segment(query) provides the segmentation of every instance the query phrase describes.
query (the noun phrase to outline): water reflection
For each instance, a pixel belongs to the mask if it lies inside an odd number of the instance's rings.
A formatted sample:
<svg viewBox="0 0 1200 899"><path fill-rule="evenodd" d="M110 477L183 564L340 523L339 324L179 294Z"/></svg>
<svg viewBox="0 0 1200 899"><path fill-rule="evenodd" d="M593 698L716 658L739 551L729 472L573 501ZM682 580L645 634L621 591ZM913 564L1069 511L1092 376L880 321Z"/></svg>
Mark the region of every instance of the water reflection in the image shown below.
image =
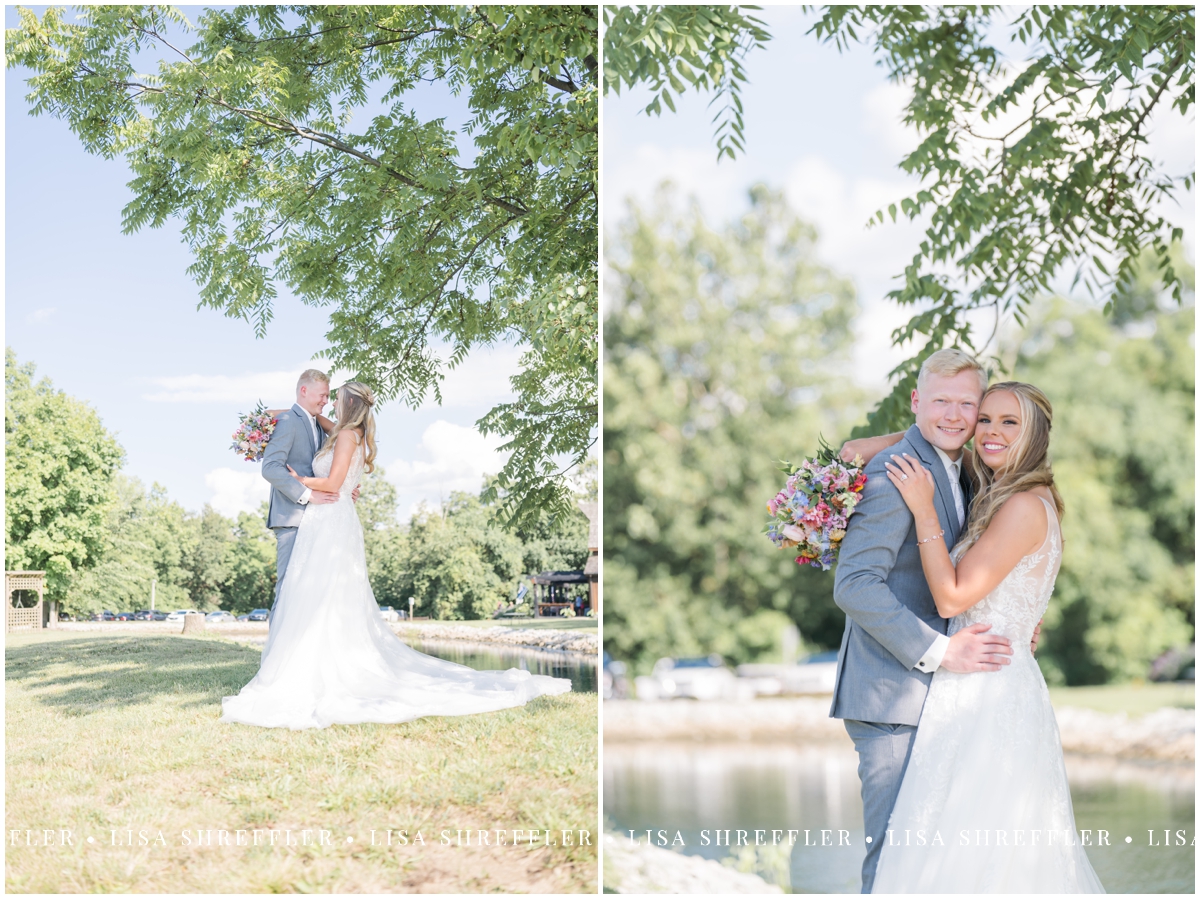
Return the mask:
<svg viewBox="0 0 1200 899"><path fill-rule="evenodd" d="M790 873L793 892L858 893L864 834L855 753L850 745L730 744L609 743L604 751L604 810L612 828L629 839L629 829L644 842L646 829L666 831L668 841L679 831L686 853L719 859L729 854L727 846L717 844L727 830L736 844L738 828L753 842L755 830L764 831L763 842L773 840L772 830L797 833L797 847L791 852ZM1090 848L1087 853L1106 888L1110 892L1194 892L1194 848L1188 846L1149 846L1148 830L1156 831L1156 842L1161 843L1164 830L1184 830L1189 845L1194 833L1194 770L1191 766L1153 765L1067 757L1078 829L1109 830L1112 846ZM848 831L848 845L839 846L839 831Z"/></svg>
<svg viewBox="0 0 1200 899"><path fill-rule="evenodd" d="M477 670L504 670L515 667L532 673L571 679L573 692L597 692L597 657L582 653L539 650L455 641L440 641L400 636L403 641L413 648L430 655L468 666Z"/></svg>

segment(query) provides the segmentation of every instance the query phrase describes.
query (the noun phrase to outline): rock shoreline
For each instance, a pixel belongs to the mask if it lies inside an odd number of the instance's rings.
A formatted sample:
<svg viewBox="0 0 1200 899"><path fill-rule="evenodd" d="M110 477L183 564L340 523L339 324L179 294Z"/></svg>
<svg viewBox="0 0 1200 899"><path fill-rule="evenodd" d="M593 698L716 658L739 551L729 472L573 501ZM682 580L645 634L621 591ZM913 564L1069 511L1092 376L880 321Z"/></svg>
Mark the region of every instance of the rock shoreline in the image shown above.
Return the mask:
<svg viewBox="0 0 1200 899"><path fill-rule="evenodd" d="M721 741L782 740L810 743L851 743L840 720L828 718L829 697L802 697L741 702L716 702L608 700L603 703L604 741L675 741L682 740ZM1136 718L1072 707L1055 708L1064 750L1071 753L1153 761L1195 762L1195 710L1166 707Z"/></svg>
<svg viewBox="0 0 1200 899"><path fill-rule="evenodd" d="M558 630L547 628L521 628L504 626L478 627L431 622L423 623L402 622L391 623L392 630L399 635L422 639L455 641L503 645L518 648L530 648L551 651L582 653L594 656L598 653L598 634L592 631Z"/></svg>
<svg viewBox="0 0 1200 899"><path fill-rule="evenodd" d="M477 627L436 622L402 622L390 622L391 629L399 635L420 639L455 641L584 654L595 656L598 652L598 635L595 631L559 630L548 628L524 628L505 626ZM181 634L183 627L182 622L155 621L113 622L60 622L57 630L71 632L100 632L106 635L147 634ZM268 628L267 622L205 623L205 634L257 642L265 640Z"/></svg>
<svg viewBox="0 0 1200 899"><path fill-rule="evenodd" d="M753 874L738 872L714 860L687 855L650 845L633 845L613 834L605 833L604 840L605 868L609 875L605 879L605 888L617 893L632 894L672 893L677 894L717 894L782 893L782 889Z"/></svg>

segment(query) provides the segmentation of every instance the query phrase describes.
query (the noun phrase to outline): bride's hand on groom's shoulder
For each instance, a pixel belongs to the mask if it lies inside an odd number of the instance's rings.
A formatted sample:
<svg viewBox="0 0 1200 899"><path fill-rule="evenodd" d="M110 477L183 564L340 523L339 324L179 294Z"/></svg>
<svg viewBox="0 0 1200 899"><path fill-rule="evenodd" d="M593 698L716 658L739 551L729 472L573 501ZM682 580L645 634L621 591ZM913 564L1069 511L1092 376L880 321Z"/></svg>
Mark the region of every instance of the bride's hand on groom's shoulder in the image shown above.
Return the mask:
<svg viewBox="0 0 1200 899"><path fill-rule="evenodd" d="M906 504L914 514L932 509L935 490L935 484L932 472L924 467L906 453L902 455L890 455L890 461L885 463L889 480L896 486Z"/></svg>

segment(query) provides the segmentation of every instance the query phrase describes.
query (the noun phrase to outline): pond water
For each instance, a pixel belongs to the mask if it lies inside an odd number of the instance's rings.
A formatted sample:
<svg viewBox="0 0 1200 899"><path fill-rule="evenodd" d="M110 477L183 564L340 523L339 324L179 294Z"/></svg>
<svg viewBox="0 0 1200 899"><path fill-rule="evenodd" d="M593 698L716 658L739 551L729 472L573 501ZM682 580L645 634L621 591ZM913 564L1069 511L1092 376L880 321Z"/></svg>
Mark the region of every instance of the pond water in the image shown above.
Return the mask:
<svg viewBox="0 0 1200 899"><path fill-rule="evenodd" d="M532 673L571 679L573 692L597 692L597 657L581 653L528 649L492 644L446 641L424 640L402 637L407 644L421 652L471 667L477 670L504 670L515 667Z"/></svg>
<svg viewBox="0 0 1200 899"><path fill-rule="evenodd" d="M742 859L769 880L803 893L858 893L864 838L856 755L850 745L609 743L604 750L604 808L607 827L629 840L629 830L644 844L651 829L651 843L716 860L731 855L724 831L746 830L752 842L755 830L766 831L762 841L771 842L771 830L783 830L779 846L742 851ZM1192 765L1157 765L1067 756L1077 829L1108 830L1111 845L1086 850L1108 893L1194 893L1195 881L1195 773ZM786 845L788 829L799 831L795 849ZM837 846L839 829L849 831L849 846ZM821 830L831 830L831 846L821 846ZM1176 831L1182 831L1186 845L1176 846ZM1170 831L1170 845L1164 845L1164 831ZM802 845L807 829L811 846Z"/></svg>

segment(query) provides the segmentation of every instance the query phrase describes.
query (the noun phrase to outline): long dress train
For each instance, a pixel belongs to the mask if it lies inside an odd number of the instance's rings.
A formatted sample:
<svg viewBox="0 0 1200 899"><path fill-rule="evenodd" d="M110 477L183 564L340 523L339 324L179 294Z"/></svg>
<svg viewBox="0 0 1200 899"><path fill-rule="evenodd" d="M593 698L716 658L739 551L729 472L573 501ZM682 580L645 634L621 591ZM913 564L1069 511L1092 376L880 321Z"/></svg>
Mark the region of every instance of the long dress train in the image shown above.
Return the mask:
<svg viewBox="0 0 1200 899"><path fill-rule="evenodd" d="M334 723L399 723L425 716L456 716L520 706L540 695L569 692L571 682L514 668L503 671L479 671L416 651L401 641L383 621L367 577L363 533L350 495L363 470L363 447L357 447L337 503L309 505L298 530L289 565L274 607L259 672L236 696L223 697L221 721L291 729L322 728ZM314 475L327 478L332 461L332 452L314 460Z"/></svg>

